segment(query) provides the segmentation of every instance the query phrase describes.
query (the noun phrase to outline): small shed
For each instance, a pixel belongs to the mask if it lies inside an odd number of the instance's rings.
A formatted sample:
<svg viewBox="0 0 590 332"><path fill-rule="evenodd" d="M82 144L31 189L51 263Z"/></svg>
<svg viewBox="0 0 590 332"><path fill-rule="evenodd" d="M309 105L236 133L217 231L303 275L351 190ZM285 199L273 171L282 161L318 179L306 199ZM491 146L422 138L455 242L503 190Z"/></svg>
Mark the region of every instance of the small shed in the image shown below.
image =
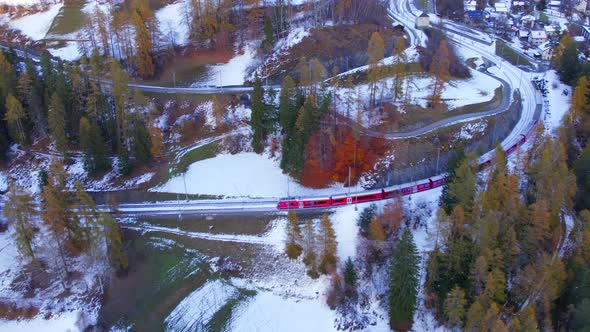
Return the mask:
<svg viewBox="0 0 590 332"><path fill-rule="evenodd" d="M429 15L424 12L416 18L416 27L419 28L424 28L429 26L429 22L430 18Z"/></svg>

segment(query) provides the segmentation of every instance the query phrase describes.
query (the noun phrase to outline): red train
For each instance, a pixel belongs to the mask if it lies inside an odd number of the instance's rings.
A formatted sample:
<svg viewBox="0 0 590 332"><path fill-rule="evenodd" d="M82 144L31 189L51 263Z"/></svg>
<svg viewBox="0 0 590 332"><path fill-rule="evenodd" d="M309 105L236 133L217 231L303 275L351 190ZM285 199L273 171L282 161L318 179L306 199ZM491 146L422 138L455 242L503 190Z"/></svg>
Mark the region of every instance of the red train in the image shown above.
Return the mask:
<svg viewBox="0 0 590 332"><path fill-rule="evenodd" d="M277 208L281 210L317 208L322 208L374 201L393 198L394 197L409 195L415 193L424 191L439 187L443 185L445 180L445 175L439 175L428 179L419 181L420 183L408 186L407 184L398 186L388 190L382 189L349 194L342 194L326 197L321 197L298 199L283 199L278 202ZM527 135L521 134L522 137L513 145L506 150L506 154L509 155L526 142ZM489 159L479 164L478 168L480 171L488 168L491 164L493 160ZM535 121L532 128L536 125L537 121Z"/></svg>

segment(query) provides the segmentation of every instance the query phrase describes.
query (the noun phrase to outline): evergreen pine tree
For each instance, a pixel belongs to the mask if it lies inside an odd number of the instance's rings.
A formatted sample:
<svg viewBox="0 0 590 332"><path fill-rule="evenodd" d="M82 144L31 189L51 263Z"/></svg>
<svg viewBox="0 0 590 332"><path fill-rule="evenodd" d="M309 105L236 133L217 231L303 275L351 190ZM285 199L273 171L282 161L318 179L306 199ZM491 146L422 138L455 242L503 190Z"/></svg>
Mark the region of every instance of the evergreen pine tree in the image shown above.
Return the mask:
<svg viewBox="0 0 590 332"><path fill-rule="evenodd" d="M303 236L303 255L304 253L303 261L308 267L308 274L313 278L317 278L319 275L317 271L317 237L312 220L308 219L304 225Z"/></svg>
<svg viewBox="0 0 590 332"><path fill-rule="evenodd" d="M151 141L149 133L146 127L145 120L137 113L130 114L130 119L129 123L131 127L131 150L135 159L136 163L143 164L147 162L151 159L150 149L151 151Z"/></svg>
<svg viewBox="0 0 590 332"><path fill-rule="evenodd" d="M412 327L413 316L416 309L416 300L419 284L419 258L416 246L413 240L413 236L408 228L404 232L400 241L397 245L393 255L390 270L389 310L390 325L393 330L408 330Z"/></svg>
<svg viewBox="0 0 590 332"><path fill-rule="evenodd" d="M120 226L111 214L107 213L100 213L99 218L99 222L104 233L104 237L106 244L108 257L110 265L115 269L120 270L125 270L128 266L128 259L127 255L124 251L123 238L123 234Z"/></svg>
<svg viewBox="0 0 590 332"><path fill-rule="evenodd" d="M265 111L264 98L264 90L262 86L262 82L260 78L256 76L254 84L254 88L252 96L251 115L251 125L253 134L252 139L252 145L254 152L258 153L262 153L264 149L264 141L265 137L264 126L264 115Z"/></svg>
<svg viewBox="0 0 590 332"><path fill-rule="evenodd" d="M444 303L444 312L448 322L450 326L462 328L463 320L466 314L466 303L465 293L460 287L455 287L447 297Z"/></svg>
<svg viewBox="0 0 590 332"><path fill-rule="evenodd" d="M349 256L345 263L344 274L345 294L349 297L355 293L356 293L357 282L358 278L352 259Z"/></svg>
<svg viewBox="0 0 590 332"><path fill-rule="evenodd" d="M85 169L87 173L91 175L97 172L107 170L110 166L110 162L108 152L108 148L100 132L100 128L95 124L90 122L86 117L82 117L80 120L79 130L80 148L83 154L84 169Z"/></svg>
<svg viewBox="0 0 590 332"><path fill-rule="evenodd" d="M302 236L301 231L299 225L299 219L296 213L291 209L288 214L287 237L287 241L285 251L289 258L294 259L300 256L302 252L301 241L302 243Z"/></svg>
<svg viewBox="0 0 590 332"><path fill-rule="evenodd" d="M326 274L334 270L337 262L336 250L337 248L336 235L333 227L332 222L327 214L323 214L320 223L320 227L318 237L318 242L321 247L321 251L319 269L320 272Z"/></svg>
<svg viewBox="0 0 590 332"><path fill-rule="evenodd" d="M27 118L27 115L23 107L18 99L12 95L8 95L6 99L6 112L4 118L10 129L11 136L15 142L22 145L26 144L27 140L27 133L25 129L25 122Z"/></svg>
<svg viewBox="0 0 590 332"><path fill-rule="evenodd" d="M65 155L67 153L68 145L65 128L65 111L64 107L63 102L59 96L55 92L51 98L48 115L48 123L50 135L52 139L55 144L58 151Z"/></svg>
<svg viewBox="0 0 590 332"><path fill-rule="evenodd" d="M271 17L267 15L264 15L263 22L263 29L265 37L263 44L267 47L270 48L274 45L274 34Z"/></svg>
<svg viewBox="0 0 590 332"><path fill-rule="evenodd" d="M281 126L282 130L285 135L291 134L297 118L297 111L298 109L295 103L296 92L295 83L291 77L288 74L283 80L279 97L279 122Z"/></svg>
<svg viewBox="0 0 590 332"><path fill-rule="evenodd" d="M18 251L21 256L34 260L37 258L33 246L33 239L38 231L34 221L38 214L35 206L33 197L29 194L20 186L13 182L9 184L10 190L8 193L6 202L2 212L5 218L13 229Z"/></svg>
<svg viewBox="0 0 590 332"><path fill-rule="evenodd" d="M369 226L377 209L377 206L373 203L368 207L364 208L359 215L357 222L358 227L359 225L360 231L364 234L368 234L369 230Z"/></svg>

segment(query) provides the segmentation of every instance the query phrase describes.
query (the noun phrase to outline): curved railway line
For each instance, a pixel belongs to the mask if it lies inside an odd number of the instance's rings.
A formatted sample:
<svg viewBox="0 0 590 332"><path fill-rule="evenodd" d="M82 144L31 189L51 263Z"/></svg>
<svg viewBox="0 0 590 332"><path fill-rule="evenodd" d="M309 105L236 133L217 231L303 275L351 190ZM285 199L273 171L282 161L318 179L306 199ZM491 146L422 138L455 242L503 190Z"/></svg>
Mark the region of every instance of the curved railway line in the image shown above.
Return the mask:
<svg viewBox="0 0 590 332"><path fill-rule="evenodd" d="M162 215L190 213L268 213L286 209L317 210L406 195L424 191L439 187L443 184L445 175L441 174L430 178L376 190L363 191L349 194L337 193L331 196L311 197L293 199L265 198L213 200L157 202L134 204L121 204L119 208L121 213L125 215ZM505 89L504 93L509 103L512 93L511 87L517 86L522 98L522 108L521 117L511 132L501 143L502 147L510 154L523 144L539 120L542 102L540 94L534 87L523 71L485 49L490 46L489 37L477 40L478 33L459 33L457 29L447 30L450 41L461 47L468 49L485 58L495 61L501 72L503 78L495 77L501 81ZM396 12L389 10L389 16L406 27L412 45L425 46L426 37L423 31L414 28L415 19L419 12L408 0L393 0L392 5ZM478 161L481 169L489 166L493 158L493 151L490 151L480 157ZM489 114L480 114L480 116L489 116L499 113L495 110ZM441 123L429 130L423 129L427 132L439 128ZM400 138L395 136L400 134L390 134L390 138ZM455 119L454 124L462 120ZM449 118L447 123L454 123ZM503 107L507 102L503 100ZM462 121L467 121L473 117Z"/></svg>

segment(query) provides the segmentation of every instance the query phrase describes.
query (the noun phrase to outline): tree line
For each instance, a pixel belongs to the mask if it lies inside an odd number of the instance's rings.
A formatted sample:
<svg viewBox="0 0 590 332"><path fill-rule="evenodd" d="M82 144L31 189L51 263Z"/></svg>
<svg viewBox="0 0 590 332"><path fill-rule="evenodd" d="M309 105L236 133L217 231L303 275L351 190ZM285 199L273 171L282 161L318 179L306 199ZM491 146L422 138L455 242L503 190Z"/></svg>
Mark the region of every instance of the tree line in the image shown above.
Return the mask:
<svg viewBox="0 0 590 332"><path fill-rule="evenodd" d="M80 182L76 182L74 192L67 189L69 179L62 162L59 158L53 158L46 182L43 184L39 204L27 190L15 182L11 182L3 212L16 243L18 252L27 262L35 266L49 265L65 289L72 271L72 266L76 257L83 255L94 257L99 265L105 261L114 271L125 270L128 264L123 245L122 232L113 215L100 211L94 201ZM108 269L101 272L100 278L110 275ZM116 212L116 204L111 202L111 206ZM55 249L47 250L47 246Z"/></svg>
<svg viewBox="0 0 590 332"><path fill-rule="evenodd" d="M571 298L571 294L580 280L575 271L588 269L589 265L580 255L587 243L585 237L588 212L581 206L575 207L576 195L584 197L588 195L579 179L580 173L575 171L584 157L579 150L572 155L573 159L568 158L568 150L576 149L568 137L566 124L555 137L543 133L542 127L535 133L531 150L517 157L514 167L507 166L505 153L500 146L496 149L494 165L486 177L477 179L476 172L478 167L474 156L457 153L451 162L448 180L444 188L434 238L436 249L429 255L425 287L427 303L435 312L438 319L448 327L461 328L470 331L505 331L572 330L586 319L577 306L588 294L582 293L577 304ZM568 223L574 224L570 232Z"/></svg>
<svg viewBox="0 0 590 332"><path fill-rule="evenodd" d="M0 159L6 160L8 144L15 143L26 149L48 138L51 147L66 157L71 150L78 149L82 152L85 170L91 175L110 169L113 164L110 156L114 154L118 156L118 171L122 174L130 174L134 165L148 162L154 156L162 156L162 132L153 123L151 106L141 92L128 87L129 77L116 60L108 64L103 63L101 57L95 52L90 59L82 58L79 64L73 63L54 62L47 52L43 53L38 68L30 59L24 59L24 66L19 65L19 60L13 52L0 53ZM112 85L103 84L103 70L108 70Z"/></svg>

